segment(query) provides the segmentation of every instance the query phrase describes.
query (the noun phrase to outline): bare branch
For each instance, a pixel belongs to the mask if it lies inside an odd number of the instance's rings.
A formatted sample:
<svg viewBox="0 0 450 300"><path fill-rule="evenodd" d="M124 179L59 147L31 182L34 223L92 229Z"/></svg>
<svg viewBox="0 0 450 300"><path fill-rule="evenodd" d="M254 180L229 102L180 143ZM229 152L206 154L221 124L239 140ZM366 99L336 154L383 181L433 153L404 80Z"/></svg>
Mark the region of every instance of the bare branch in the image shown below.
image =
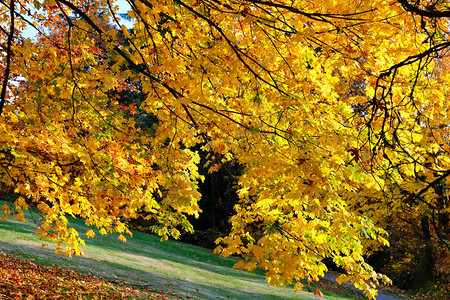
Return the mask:
<svg viewBox="0 0 450 300"><path fill-rule="evenodd" d="M7 88L10 72L10 67L12 52L11 48L14 35L14 15L15 17L14 8L14 0L10 0L10 30L8 35L7 46L6 53L7 51L6 61L6 65L5 70L0 98L0 115L2 114L4 105L5 105L6 99L6 94Z"/></svg>
<svg viewBox="0 0 450 300"><path fill-rule="evenodd" d="M420 8L413 4L412 4L407 0L398 0L398 2L402 5L405 10L424 17L435 18L450 18L450 11L448 10L442 11L430 9L431 10L425 10Z"/></svg>

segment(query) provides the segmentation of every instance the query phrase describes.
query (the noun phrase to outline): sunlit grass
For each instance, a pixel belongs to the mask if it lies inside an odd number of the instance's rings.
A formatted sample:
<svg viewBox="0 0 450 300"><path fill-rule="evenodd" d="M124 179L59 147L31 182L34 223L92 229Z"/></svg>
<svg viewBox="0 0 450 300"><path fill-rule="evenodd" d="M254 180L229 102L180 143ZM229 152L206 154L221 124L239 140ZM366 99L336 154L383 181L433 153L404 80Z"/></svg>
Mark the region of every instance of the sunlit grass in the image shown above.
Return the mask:
<svg viewBox="0 0 450 300"><path fill-rule="evenodd" d="M22 257L33 258L37 262L49 265L56 263L63 267L102 276L108 280L119 280L124 281L130 285L155 290L163 290L178 296L194 296L201 299L311 299L319 298L306 291L296 293L290 288L276 288L267 285L262 269L252 273L232 268L238 259L215 256L211 250L173 241L160 242L158 237L136 232L124 244L114 235L103 236L98 234L93 238L85 238L87 244L83 248L85 252L85 256L69 258L55 255L55 247L49 242L40 240L34 232L36 225L32 222L24 223L9 219L5 222L0 222L0 250L13 251ZM71 219L71 225L77 229L82 237L89 229L79 220ZM337 299L350 299L323 291L328 298ZM40 250L42 244L48 245Z"/></svg>

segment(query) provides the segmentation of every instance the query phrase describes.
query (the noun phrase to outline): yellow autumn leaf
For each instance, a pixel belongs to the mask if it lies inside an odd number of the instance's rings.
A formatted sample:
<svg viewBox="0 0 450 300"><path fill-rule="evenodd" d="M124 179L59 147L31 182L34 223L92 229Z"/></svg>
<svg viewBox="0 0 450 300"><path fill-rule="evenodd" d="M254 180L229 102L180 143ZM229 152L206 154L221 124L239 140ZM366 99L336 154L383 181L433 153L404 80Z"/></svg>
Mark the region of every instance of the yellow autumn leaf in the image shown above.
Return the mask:
<svg viewBox="0 0 450 300"><path fill-rule="evenodd" d="M245 264L242 260L239 260L238 262L234 264L233 268L237 269L241 269L244 268Z"/></svg>
<svg viewBox="0 0 450 300"><path fill-rule="evenodd" d="M340 284L344 283L348 281L348 279L347 275L343 274L340 274L336 279L336 281Z"/></svg>
<svg viewBox="0 0 450 300"><path fill-rule="evenodd" d="M109 232L128 233L128 220L141 217L150 221L163 240L194 230L189 216L201 216L200 211L224 214L222 221L230 225L229 236L223 238L219 253L247 258L236 266L252 269L257 266L267 270L268 283L280 286L304 276L317 279L326 271L321 256L332 260L370 296L374 292L363 282L382 278L363 260L367 253L383 249L389 238L383 227L420 235L421 222L433 224L428 243L435 249L445 248L446 223L448 213L447 188L450 160L448 155L450 70L448 22L443 5L425 6L429 2L371 0L341 2L326 0L304 1L214 1L214 6L205 1L134 1L129 13L135 19L130 28L112 26L114 12L105 1L30 1L48 17L27 13L27 0L14 7L2 6L0 41L3 46L0 67L4 89L0 96L0 178L3 190L19 195L14 211L3 205L1 221L11 214L18 220L26 220L20 208L36 207L42 217L35 232L65 248L66 255L80 255L82 242L66 216L80 218L104 235ZM23 31L28 21L47 35L29 39ZM63 9L77 16L73 27ZM92 238L95 232L88 230L85 235Z"/></svg>
<svg viewBox="0 0 450 300"><path fill-rule="evenodd" d="M59 255L63 254L63 248L59 247L57 247L55 251L56 256L57 255Z"/></svg>

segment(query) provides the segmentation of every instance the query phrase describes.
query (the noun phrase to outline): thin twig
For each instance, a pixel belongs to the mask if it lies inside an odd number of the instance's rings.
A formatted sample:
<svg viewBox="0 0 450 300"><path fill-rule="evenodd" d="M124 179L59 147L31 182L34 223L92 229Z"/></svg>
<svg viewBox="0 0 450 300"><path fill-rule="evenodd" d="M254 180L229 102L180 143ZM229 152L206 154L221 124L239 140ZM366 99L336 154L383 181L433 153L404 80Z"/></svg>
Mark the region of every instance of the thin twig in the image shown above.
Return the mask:
<svg viewBox="0 0 450 300"><path fill-rule="evenodd" d="M10 0L10 31L8 35L7 46L6 66L4 76L1 93L0 96L0 115L2 114L4 105L5 105L6 100L6 96L7 86L10 74L10 66L12 53L11 48L14 35L14 0Z"/></svg>

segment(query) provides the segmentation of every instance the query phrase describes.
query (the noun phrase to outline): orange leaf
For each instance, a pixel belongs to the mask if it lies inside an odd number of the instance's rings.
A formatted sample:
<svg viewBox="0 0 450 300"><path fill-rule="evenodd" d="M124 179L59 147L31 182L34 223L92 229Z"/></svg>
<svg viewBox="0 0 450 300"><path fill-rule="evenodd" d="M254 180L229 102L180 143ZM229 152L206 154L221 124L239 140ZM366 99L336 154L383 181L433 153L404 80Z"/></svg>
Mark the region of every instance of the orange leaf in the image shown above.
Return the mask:
<svg viewBox="0 0 450 300"><path fill-rule="evenodd" d="M314 292L314 295L322 297L324 297L324 295L319 289L315 289L317 290Z"/></svg>

